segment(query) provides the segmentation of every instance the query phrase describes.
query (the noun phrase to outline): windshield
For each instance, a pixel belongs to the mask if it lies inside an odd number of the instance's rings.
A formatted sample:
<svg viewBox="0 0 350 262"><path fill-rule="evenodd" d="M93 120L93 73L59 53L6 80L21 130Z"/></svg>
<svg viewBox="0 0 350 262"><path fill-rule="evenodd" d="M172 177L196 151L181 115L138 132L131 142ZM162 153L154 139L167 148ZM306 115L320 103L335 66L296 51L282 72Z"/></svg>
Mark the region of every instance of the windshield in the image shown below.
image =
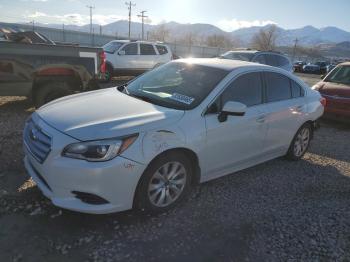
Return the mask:
<svg viewBox="0 0 350 262"><path fill-rule="evenodd" d="M251 61L254 55L255 54L243 52L228 52L221 55L221 58L236 60L249 61L247 62Z"/></svg>
<svg viewBox="0 0 350 262"><path fill-rule="evenodd" d="M151 71L139 77L127 85L127 92L131 95L152 103L166 107L183 110L187 110L192 109L199 105L217 85L229 72L225 70L221 69L181 62L170 62Z"/></svg>
<svg viewBox="0 0 350 262"><path fill-rule="evenodd" d="M107 43L107 44L103 46L104 51L108 53L113 53L121 47L124 43L120 42L111 42Z"/></svg>
<svg viewBox="0 0 350 262"><path fill-rule="evenodd" d="M349 85L350 83L350 66L338 66L332 71L324 81L327 82L331 82Z"/></svg>

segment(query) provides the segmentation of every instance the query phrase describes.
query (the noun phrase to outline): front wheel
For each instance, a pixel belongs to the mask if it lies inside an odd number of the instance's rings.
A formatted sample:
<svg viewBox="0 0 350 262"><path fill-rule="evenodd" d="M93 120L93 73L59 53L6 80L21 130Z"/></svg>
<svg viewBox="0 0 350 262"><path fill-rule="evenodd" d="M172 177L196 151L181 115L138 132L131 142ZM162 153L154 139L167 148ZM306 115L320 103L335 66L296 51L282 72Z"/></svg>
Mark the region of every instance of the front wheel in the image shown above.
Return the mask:
<svg viewBox="0 0 350 262"><path fill-rule="evenodd" d="M291 144L287 154L287 158L291 160L298 160L302 158L306 152L310 144L311 139L312 135L312 130L310 124L305 124L299 129L294 138Z"/></svg>
<svg viewBox="0 0 350 262"><path fill-rule="evenodd" d="M182 154L174 152L161 156L153 162L150 165L146 170L143 175L138 186L135 199L135 206L140 210L148 212L160 212L168 210L174 206L184 198L190 189L192 174L191 162Z"/></svg>

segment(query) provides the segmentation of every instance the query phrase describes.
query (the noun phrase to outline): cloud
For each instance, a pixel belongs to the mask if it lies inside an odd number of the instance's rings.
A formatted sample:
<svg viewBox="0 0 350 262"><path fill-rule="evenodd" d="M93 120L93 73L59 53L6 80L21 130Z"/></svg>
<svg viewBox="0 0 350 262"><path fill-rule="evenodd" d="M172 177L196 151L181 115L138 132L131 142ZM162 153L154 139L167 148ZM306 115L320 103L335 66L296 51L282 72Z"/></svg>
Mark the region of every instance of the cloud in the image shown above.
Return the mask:
<svg viewBox="0 0 350 262"><path fill-rule="evenodd" d="M21 2L48 2L48 0L21 0Z"/></svg>
<svg viewBox="0 0 350 262"><path fill-rule="evenodd" d="M61 15L50 15L42 12L36 11L36 12L25 15L25 18L36 19L41 22L46 23L62 23L69 24L84 25L90 23L90 15L83 15L78 13L74 13ZM92 20L94 24L104 25L120 20L128 20L128 16L111 15L93 14ZM141 19L135 15L132 17L132 21L141 22ZM153 20L151 21L146 21L146 23L150 23L154 22Z"/></svg>
<svg viewBox="0 0 350 262"><path fill-rule="evenodd" d="M37 12L28 15L27 17L30 18L37 18L42 17L46 17L48 16L44 13L36 11Z"/></svg>
<svg viewBox="0 0 350 262"><path fill-rule="evenodd" d="M243 20L232 19L230 20L222 20L217 23L217 26L226 31L233 31L241 28L245 28L255 26L264 26L270 24L277 24L276 22L269 20L262 21L260 20L247 21Z"/></svg>

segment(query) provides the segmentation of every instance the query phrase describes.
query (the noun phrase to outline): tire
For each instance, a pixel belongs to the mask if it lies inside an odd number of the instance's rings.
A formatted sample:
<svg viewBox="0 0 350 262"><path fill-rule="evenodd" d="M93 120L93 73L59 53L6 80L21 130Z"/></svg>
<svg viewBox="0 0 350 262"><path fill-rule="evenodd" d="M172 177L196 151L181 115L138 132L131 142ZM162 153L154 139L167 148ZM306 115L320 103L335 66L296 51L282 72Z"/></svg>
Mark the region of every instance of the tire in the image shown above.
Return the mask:
<svg viewBox="0 0 350 262"><path fill-rule="evenodd" d="M297 132L292 141L288 151L286 155L287 159L294 161L300 160L308 150L312 136L312 130L313 132L311 125L307 123L302 126Z"/></svg>
<svg viewBox="0 0 350 262"><path fill-rule="evenodd" d="M70 95L71 93L65 82L51 82L43 85L38 89L35 91L34 100L35 107L38 108L47 103L54 100L64 96Z"/></svg>
<svg viewBox="0 0 350 262"><path fill-rule="evenodd" d="M189 160L185 155L178 152L169 152L171 153L166 153L155 159L147 168L141 178L137 188L134 203L134 207L139 210L149 213L158 213L166 211L174 207L186 197L191 188L193 169ZM176 174L172 173L173 170Z"/></svg>

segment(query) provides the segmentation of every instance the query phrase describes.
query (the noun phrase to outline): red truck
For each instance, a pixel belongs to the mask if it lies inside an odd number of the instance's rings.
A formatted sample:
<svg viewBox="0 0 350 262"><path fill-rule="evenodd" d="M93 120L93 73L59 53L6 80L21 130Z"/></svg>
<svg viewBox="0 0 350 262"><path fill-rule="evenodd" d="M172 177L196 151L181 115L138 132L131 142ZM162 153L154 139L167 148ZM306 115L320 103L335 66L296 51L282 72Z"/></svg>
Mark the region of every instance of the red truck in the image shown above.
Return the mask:
<svg viewBox="0 0 350 262"><path fill-rule="evenodd" d="M31 98L35 106L38 107L54 99L67 95L99 88L98 81L104 77L105 67L105 54L102 48L81 47L76 45L59 44L51 41L44 36L36 32L23 32L11 33L4 33L0 45L0 96L26 96Z"/></svg>

